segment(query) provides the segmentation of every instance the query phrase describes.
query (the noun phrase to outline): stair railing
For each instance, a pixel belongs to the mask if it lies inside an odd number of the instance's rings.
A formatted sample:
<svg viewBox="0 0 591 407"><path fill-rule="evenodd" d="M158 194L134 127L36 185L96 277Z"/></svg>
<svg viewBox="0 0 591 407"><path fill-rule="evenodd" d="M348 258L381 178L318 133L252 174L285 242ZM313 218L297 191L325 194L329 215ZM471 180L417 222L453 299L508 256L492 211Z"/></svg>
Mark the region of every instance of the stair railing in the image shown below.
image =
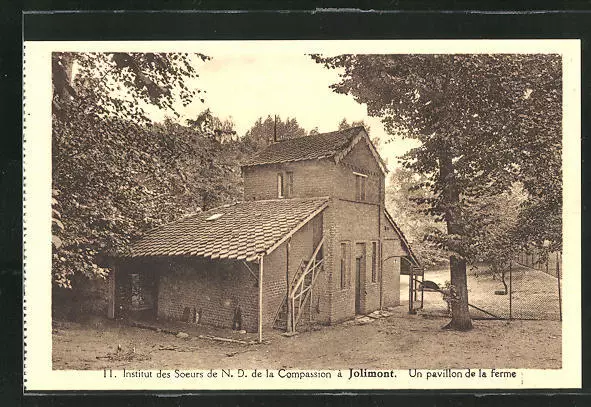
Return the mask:
<svg viewBox="0 0 591 407"><path fill-rule="evenodd" d="M294 330L298 323L302 313L302 304L308 299L309 295L308 295L313 285L318 274L317 271L324 262L324 258L317 260L318 253L323 246L324 238L322 238L313 253L305 268L291 289L289 295L289 301L291 301L291 315L288 315L288 318L291 318L291 326ZM305 286L304 283L306 278L311 272L311 277L309 285ZM295 309L296 300L298 303L298 311L296 316Z"/></svg>
<svg viewBox="0 0 591 407"><path fill-rule="evenodd" d="M286 293L279 305L275 314L273 321L276 321L284 305L288 299L288 293ZM305 261L305 260L302 259L297 269L297 271L292 278L292 280L289 287L293 287L295 281L299 274L299 270L301 270Z"/></svg>

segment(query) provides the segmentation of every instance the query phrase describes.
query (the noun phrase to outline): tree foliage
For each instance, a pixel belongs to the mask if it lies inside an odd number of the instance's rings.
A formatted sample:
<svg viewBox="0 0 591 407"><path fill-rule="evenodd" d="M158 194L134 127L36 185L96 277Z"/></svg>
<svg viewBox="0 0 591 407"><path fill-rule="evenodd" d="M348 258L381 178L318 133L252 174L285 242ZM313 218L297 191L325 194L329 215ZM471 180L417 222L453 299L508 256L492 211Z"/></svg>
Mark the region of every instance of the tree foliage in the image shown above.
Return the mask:
<svg viewBox="0 0 591 407"><path fill-rule="evenodd" d="M151 121L146 110L150 106L165 110L176 116L175 104L180 102L185 106L192 102L195 96L204 92L199 89L190 89L186 84L186 80L199 77L193 65L195 59L205 61L210 58L202 54L174 53L127 53L123 52L109 53L64 53L52 53L53 112L57 114L67 115L71 109L82 110L88 115L117 117L147 124Z"/></svg>
<svg viewBox="0 0 591 407"><path fill-rule="evenodd" d="M256 145L258 150L267 146L273 142L274 136L276 134L278 140L302 137L306 135L306 130L299 125L296 119L287 117L284 122L278 115L276 118L268 115L266 119L258 118L250 129L246 133L244 137L246 141L250 142Z"/></svg>
<svg viewBox="0 0 591 407"><path fill-rule="evenodd" d="M174 220L188 213L205 209L237 199L240 195L241 181L236 161L242 153L240 145L234 142L222 144L210 126L184 126L169 120L153 124L149 118L149 109L157 108L174 113L175 105L188 103L200 91L188 89L184 82L197 75L192 65L192 58L207 59L204 55L133 53L54 53L52 57L53 67L53 121L52 125L53 205L53 282L60 287L70 287L73 276L102 277L108 272L101 257L125 250L131 240L157 225Z"/></svg>
<svg viewBox="0 0 591 407"><path fill-rule="evenodd" d="M414 251L419 257L424 266L428 266L443 263L449 257L449 253L430 241L429 237L443 233L446 226L441 222L437 222L434 216L429 214L429 206L423 200L431 196L431 191L421 187L428 178L422 174L417 174L410 170L399 166L392 173L386 186L386 206L404 232Z"/></svg>
<svg viewBox="0 0 591 407"><path fill-rule="evenodd" d="M452 320L449 326L458 329L470 329L465 263L470 259L479 237L467 214L467 208L481 198L498 196L520 181L528 197L520 209L521 232L520 240L511 242L520 245L547 240L554 246L561 246L561 206L562 200L561 147L561 76L561 60L559 55L533 54L447 55L342 55L334 57L311 56L314 60L332 69L340 69L340 82L332 85L334 92L352 95L357 102L367 104L368 114L381 118L387 131L392 135L416 138L422 143L403 157L405 167L428 178L423 184L432 194L420 201L428 206L428 212L447 225L447 233L430 237L442 248L451 252L450 261L451 282L459 297L452 307ZM552 222L552 226L544 227L544 222Z"/></svg>
<svg viewBox="0 0 591 407"><path fill-rule="evenodd" d="M195 129L205 134L209 134L221 143L225 143L238 140L237 133L234 127L233 121L229 118L223 120L213 114L209 108L197 115L196 119L190 119L186 120L187 126Z"/></svg>

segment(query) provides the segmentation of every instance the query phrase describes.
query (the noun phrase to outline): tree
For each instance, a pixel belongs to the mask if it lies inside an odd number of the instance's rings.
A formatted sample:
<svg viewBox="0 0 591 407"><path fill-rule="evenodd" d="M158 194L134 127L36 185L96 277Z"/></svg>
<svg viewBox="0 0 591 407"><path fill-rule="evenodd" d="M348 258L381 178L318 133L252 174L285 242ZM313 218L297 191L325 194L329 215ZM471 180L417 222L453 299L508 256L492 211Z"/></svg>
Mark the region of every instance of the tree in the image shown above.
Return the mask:
<svg viewBox="0 0 591 407"><path fill-rule="evenodd" d="M471 261L485 263L494 277L499 277L504 287L505 295L508 290L505 278L512 261L519 252L522 246L521 238L517 232L520 226L519 217L521 206L527 197L520 183L515 183L512 188L496 195L482 196L470 204L466 205L465 212L466 223L473 243Z"/></svg>
<svg viewBox="0 0 591 407"><path fill-rule="evenodd" d="M405 233L406 237L423 264L427 266L442 263L450 255L428 239L430 235L443 233L445 224L436 221L435 217L429 214L429 205L422 200L432 196L431 191L422 187L427 180L426 176L422 174L417 174L407 168L399 167L392 172L386 187L386 206L392 214L400 227Z"/></svg>
<svg viewBox="0 0 591 407"><path fill-rule="evenodd" d="M306 131L298 124L297 119L287 117L284 122L280 116L272 117L269 114L265 120L261 117L257 119L252 127L245 133L245 139L255 144L259 150L272 143L275 135L276 135L278 141L279 140L302 137L306 135Z"/></svg>
<svg viewBox="0 0 591 407"><path fill-rule="evenodd" d="M196 119L190 119L186 120L187 126L194 128L205 134L207 134L216 139L221 143L226 143L230 141L234 141L237 139L233 121L230 119L223 120L213 114L209 108L197 115Z"/></svg>
<svg viewBox="0 0 591 407"><path fill-rule="evenodd" d="M418 139L422 144L403 157L405 167L428 177L427 186L434 195L424 200L429 206L429 213L446 223L447 234L434 237L450 253L451 283L457 296L452 303L452 319L446 327L461 330L471 329L472 325L468 309L468 295L466 277L466 263L472 254L475 236L471 235L464 210L469 201L507 191L516 181L521 181L529 197L535 197L523 204L545 209L544 213L560 226L561 186L560 160L561 154L561 58L557 55L528 54L509 55L342 55L333 57L311 56L315 61L329 68L340 70L340 82L332 85L334 92L351 95L360 103L366 103L369 115L380 117L389 134ZM546 237L558 245L561 240L558 225L553 233ZM540 231L531 231L526 238L538 241ZM528 211L528 219L541 219L532 211ZM542 175L552 178L549 183L542 182Z"/></svg>
<svg viewBox="0 0 591 407"><path fill-rule="evenodd" d="M224 146L206 130L183 126L170 120L157 124L150 122L150 109L163 109L175 116L174 108L179 103L187 103L200 91L188 89L184 82L197 76L193 66L193 59L207 60L206 56L185 54L99 53L53 53L53 71L52 173L53 179L53 282L60 287L70 287L75 276L103 277L109 272L103 256L123 252L130 241L149 229L187 214L234 200L240 195L239 172L233 159L238 153L233 145Z"/></svg>
<svg viewBox="0 0 591 407"><path fill-rule="evenodd" d="M206 61L210 58L202 54L174 53L86 53L54 52L52 58L53 113L64 117L73 109L83 111L87 114L100 117L111 116L144 123L151 122L145 109L150 106L169 111L175 116L179 116L175 109L175 104L180 102L185 106L192 102L196 95L205 92L199 89L189 89L185 81L199 77L194 67L195 60Z"/></svg>

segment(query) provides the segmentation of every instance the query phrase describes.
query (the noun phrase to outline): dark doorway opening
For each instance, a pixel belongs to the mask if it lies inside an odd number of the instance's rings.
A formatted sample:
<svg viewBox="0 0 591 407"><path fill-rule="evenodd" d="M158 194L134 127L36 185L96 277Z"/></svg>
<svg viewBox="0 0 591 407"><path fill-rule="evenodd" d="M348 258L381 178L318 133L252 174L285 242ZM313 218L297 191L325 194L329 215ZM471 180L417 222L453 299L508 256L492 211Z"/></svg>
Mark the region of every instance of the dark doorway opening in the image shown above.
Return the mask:
<svg viewBox="0 0 591 407"><path fill-rule="evenodd" d="M116 291L115 316L118 318L141 319L146 320L154 319L156 315L157 303L157 290L155 272L143 271L145 272L120 272L116 274Z"/></svg>

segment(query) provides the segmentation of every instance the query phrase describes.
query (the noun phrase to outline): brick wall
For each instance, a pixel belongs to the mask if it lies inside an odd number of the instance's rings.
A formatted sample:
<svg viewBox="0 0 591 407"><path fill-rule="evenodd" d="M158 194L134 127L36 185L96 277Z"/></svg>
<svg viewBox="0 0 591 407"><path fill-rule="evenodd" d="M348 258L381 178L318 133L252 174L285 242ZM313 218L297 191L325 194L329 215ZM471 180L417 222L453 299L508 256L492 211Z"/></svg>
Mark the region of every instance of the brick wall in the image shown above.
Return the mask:
<svg viewBox="0 0 591 407"><path fill-rule="evenodd" d="M271 325L279 307L286 293L286 258L285 243L270 254L264 257L263 290L263 326L267 327Z"/></svg>
<svg viewBox="0 0 591 407"><path fill-rule="evenodd" d="M391 257L395 252L395 248L391 247L399 243L397 240L384 240L383 245L383 255L385 260L383 263L382 275L383 281L383 307L400 305L400 266L401 262L400 257Z"/></svg>
<svg viewBox="0 0 591 407"><path fill-rule="evenodd" d="M242 313L243 328L250 332L256 332L258 328L258 286L255 278L242 263L234 261L203 261L189 259L172 261L159 265L158 318L181 320L185 306L201 311L201 323L224 327L232 327L235 307L240 305ZM249 264L254 273L258 275L258 264Z"/></svg>
<svg viewBox="0 0 591 407"><path fill-rule="evenodd" d="M313 237L314 224L323 224L323 214L321 213L305 225L297 232L292 236L289 245L289 274L286 282L287 252L287 242L278 247L275 251L265 257L264 264L265 275L263 279L264 297L264 302L263 306L264 318L263 322L265 326L270 326L274 321L275 316L285 297L287 290L287 281L292 282L298 270L302 260L309 260L314 250ZM316 312L316 309L328 308L325 303L325 301L319 302L320 298L325 298L325 296L321 295L322 291L316 288L325 276L324 270L319 276L312 293L311 301L314 311L312 314L313 319L320 311Z"/></svg>
<svg viewBox="0 0 591 407"><path fill-rule="evenodd" d="M277 180L277 174L280 172L293 172L293 193L291 197L319 197L332 195L334 186L332 174L335 169L335 163L325 159L321 160L307 161L258 166L254 167L246 167L243 169L244 183L244 200L257 200L278 199Z"/></svg>
<svg viewBox="0 0 591 407"><path fill-rule="evenodd" d="M383 306L393 306L400 305L400 281L401 257L407 255L403 248L402 243L398 235L384 215L382 213L382 235L383 239L382 250L383 251L382 258L384 259L382 272L383 276Z"/></svg>
<svg viewBox="0 0 591 407"><path fill-rule="evenodd" d="M335 183L335 197L350 200L356 200L355 174L352 172L358 172L367 175L366 182L366 198L365 202L380 204L380 192L384 189L379 187L381 183L383 186L384 178L369 148L365 142L361 139L353 148L342 160L340 164L336 167L334 183Z"/></svg>
<svg viewBox="0 0 591 407"><path fill-rule="evenodd" d="M341 162L356 166L369 171L377 173L381 171L369 147L366 142L361 138L355 145L351 151L343 158Z"/></svg>
<svg viewBox="0 0 591 407"><path fill-rule="evenodd" d="M379 308L379 283L371 283L371 241L378 241L378 229L379 205L364 204L338 200L334 200L333 207L335 215L335 232L333 246L334 257L332 266L333 282L332 288L334 291L332 296L331 323L355 316L355 294L356 280L355 265L356 243L365 243L366 247L365 264L365 275L361 278L360 303L362 312L370 312ZM349 268L350 272L350 285L341 290L340 273L340 242L350 242L351 252Z"/></svg>
<svg viewBox="0 0 591 407"><path fill-rule="evenodd" d="M323 235L324 239L323 250L324 261L322 273L318 277L314 287L311 298L313 311L311 317L314 322L322 324L330 324L332 316L332 303L334 271L335 253L334 246L336 230L335 213L333 206L333 200L331 199L329 205L323 212L322 221Z"/></svg>

